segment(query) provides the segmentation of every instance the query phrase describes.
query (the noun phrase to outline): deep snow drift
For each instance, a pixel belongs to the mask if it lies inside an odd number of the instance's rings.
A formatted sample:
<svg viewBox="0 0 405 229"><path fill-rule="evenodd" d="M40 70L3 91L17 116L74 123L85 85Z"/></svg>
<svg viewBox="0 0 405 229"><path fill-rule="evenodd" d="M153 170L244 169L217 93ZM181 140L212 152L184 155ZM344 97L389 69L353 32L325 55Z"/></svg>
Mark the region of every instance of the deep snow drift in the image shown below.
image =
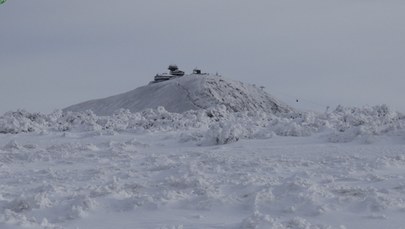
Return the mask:
<svg viewBox="0 0 405 229"><path fill-rule="evenodd" d="M150 84L125 93L102 99L92 100L65 108L64 111L82 111L91 110L98 115L111 115L119 109L127 109L133 112L138 112L150 108L156 108L162 105L169 112L181 113L190 110L205 109L219 105L223 105L234 112L243 111L262 111L275 113L286 112L290 112L292 109L276 99L263 90L255 86L213 75L188 75L163 82Z"/></svg>

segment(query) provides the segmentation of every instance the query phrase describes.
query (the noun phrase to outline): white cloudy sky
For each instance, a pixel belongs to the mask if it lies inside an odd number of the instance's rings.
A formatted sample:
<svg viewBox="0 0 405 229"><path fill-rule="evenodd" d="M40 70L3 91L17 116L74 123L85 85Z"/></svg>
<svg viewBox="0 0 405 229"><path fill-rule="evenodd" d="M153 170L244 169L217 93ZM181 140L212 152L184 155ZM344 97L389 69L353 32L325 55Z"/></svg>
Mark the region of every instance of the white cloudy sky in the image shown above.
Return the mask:
<svg viewBox="0 0 405 229"><path fill-rule="evenodd" d="M371 105L384 103L405 112L405 33L405 0L198 0L120 0L116 1L98 0L8 0L0 9L0 113L21 108L31 111L47 112L86 100L108 96L133 89L148 83L156 73L165 71L168 64L175 63L185 71L190 71L197 66L208 72L218 72L229 78L265 86L269 92L290 104L322 110L325 106L348 105ZM295 97L300 99L299 104L295 103Z"/></svg>

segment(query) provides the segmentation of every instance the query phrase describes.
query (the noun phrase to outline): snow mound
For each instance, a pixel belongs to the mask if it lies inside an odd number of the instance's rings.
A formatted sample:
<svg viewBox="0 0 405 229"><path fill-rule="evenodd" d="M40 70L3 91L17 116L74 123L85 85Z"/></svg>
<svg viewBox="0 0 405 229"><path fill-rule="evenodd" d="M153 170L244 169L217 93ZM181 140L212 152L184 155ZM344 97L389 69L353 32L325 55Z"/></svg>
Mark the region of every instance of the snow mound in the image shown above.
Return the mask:
<svg viewBox="0 0 405 229"><path fill-rule="evenodd" d="M236 112L243 111L261 111L273 113L284 113L292 111L292 109L279 101L260 88L252 85L246 84L236 81L226 79L222 77L209 75L189 75L163 82L150 84L125 93L102 99L98 99L85 102L65 108L63 111L74 111L78 112L82 111L91 110L98 115L110 115L120 109L127 109L133 112L139 112L149 108L156 108L162 105L168 112L181 113L190 110L206 109L218 105L224 105L228 110Z"/></svg>

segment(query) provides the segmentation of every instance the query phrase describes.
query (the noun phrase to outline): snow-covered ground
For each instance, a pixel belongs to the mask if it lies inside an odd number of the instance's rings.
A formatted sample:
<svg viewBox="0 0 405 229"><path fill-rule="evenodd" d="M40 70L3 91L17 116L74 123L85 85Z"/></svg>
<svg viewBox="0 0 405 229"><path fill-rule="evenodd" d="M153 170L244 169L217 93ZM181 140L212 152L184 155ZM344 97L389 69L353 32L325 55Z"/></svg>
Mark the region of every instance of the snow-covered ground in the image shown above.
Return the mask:
<svg viewBox="0 0 405 229"><path fill-rule="evenodd" d="M301 113L275 115L261 112L228 112L224 106L206 110L190 111L182 114L170 113L163 108L136 113L123 110L112 116L98 117L91 112L71 113L34 114L23 111L9 112L0 118L0 229L31 228L56 229L62 228L71 229L149 228L153 229L220 228L289 228L294 229L337 228L404 228L405 200L405 116L384 106L364 108L351 108L339 107L332 112L323 114Z"/></svg>

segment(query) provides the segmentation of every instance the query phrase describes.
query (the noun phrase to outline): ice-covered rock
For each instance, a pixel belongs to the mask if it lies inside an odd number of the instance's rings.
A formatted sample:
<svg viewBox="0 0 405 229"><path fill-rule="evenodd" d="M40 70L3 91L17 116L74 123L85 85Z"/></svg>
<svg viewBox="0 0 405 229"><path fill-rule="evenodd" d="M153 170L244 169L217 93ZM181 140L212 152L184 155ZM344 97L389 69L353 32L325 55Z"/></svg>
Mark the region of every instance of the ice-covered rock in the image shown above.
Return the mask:
<svg viewBox="0 0 405 229"><path fill-rule="evenodd" d="M190 75L167 81L147 85L122 94L117 95L102 99L98 99L85 102L65 108L64 111L80 111L91 110L98 115L110 115L120 109L127 109L133 112L138 112L150 108L156 108L162 105L168 112L181 113L190 110L206 109L214 106L223 105L229 110L234 112L245 111L261 111L273 113L284 113L292 111L292 109L276 99L262 89L255 86L217 76L207 75Z"/></svg>

